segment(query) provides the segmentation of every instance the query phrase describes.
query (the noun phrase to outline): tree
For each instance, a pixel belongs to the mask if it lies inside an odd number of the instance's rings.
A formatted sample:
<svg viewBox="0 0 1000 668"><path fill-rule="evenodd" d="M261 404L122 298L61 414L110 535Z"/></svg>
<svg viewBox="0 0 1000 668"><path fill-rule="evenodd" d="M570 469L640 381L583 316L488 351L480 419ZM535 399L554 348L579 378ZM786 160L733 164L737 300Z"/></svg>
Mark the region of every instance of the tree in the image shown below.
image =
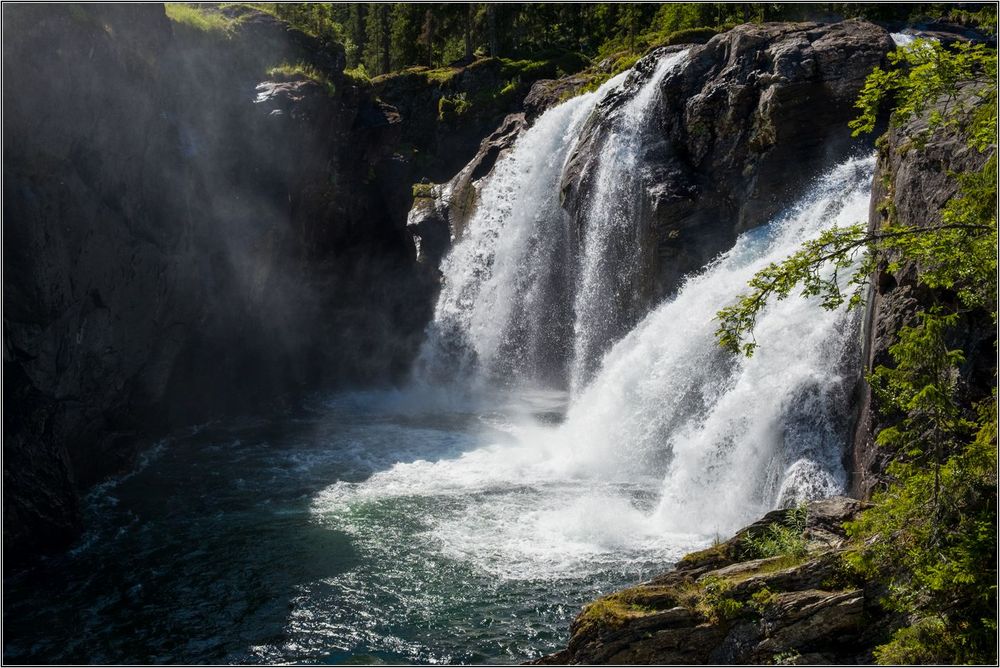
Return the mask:
<svg viewBox="0 0 1000 668"><path fill-rule="evenodd" d="M964 352L947 344L961 317L996 323L997 265L997 53L983 45L961 44L949 48L934 42L918 41L890 55L891 70L874 69L858 99L859 117L851 124L856 133L873 131L882 104L892 102L891 123L897 126L920 114L929 120L924 136L913 137L916 151L931 132L952 131L966 138L971 149L988 155L981 169L956 175L958 193L943 207L940 224L920 227L894 221L873 232L863 225L829 230L780 263L773 263L751 279L749 292L718 313L720 343L731 351L752 355L756 343L751 336L756 316L771 298L784 299L800 285L804 295L819 296L825 308L860 305L867 278L879 264L894 272L906 265L916 267L918 281L928 289L932 302L899 332L889 351L894 365L875 368L867 377L884 413L895 414L898 422L876 435L876 442L895 453L887 471L893 483L873 496L873 506L847 527L855 545L846 564L864 579L888 583L890 594L882 603L910 621L874 653L881 663L992 663L996 662L997 400L995 384L990 396L968 397L960 393L959 370L965 359ZM839 271L851 272L848 294L841 290L836 277Z"/></svg>

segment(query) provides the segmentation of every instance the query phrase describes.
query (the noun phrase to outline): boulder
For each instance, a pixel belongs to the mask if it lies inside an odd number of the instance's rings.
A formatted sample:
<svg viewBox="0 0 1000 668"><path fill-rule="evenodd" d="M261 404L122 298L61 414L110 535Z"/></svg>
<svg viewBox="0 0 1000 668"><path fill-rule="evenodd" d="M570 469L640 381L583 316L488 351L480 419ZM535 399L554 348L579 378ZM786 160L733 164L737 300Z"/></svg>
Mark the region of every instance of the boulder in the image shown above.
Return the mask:
<svg viewBox="0 0 1000 668"><path fill-rule="evenodd" d="M745 537L789 521L787 511L776 511L740 531L728 541L683 558L674 569L647 582L604 597L586 606L571 626L571 637L565 650L533 661L538 664L735 664L788 662L853 663L870 660L870 648L886 635L885 614L863 584L854 580L841 566L842 548L811 539L818 530L844 539L843 523L853 518L865 505L853 499L837 497L808 504L802 536L809 546L806 554L781 554L763 558L747 558Z"/></svg>

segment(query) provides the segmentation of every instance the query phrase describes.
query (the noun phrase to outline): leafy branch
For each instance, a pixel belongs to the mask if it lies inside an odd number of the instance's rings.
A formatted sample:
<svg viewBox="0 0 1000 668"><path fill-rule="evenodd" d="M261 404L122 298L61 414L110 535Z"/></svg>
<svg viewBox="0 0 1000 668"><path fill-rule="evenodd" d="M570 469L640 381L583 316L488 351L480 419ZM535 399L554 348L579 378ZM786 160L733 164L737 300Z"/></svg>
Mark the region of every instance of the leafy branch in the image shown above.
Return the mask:
<svg viewBox="0 0 1000 668"><path fill-rule="evenodd" d="M827 230L815 239L805 242L800 249L779 263L771 263L748 281L749 292L740 296L734 304L720 310L716 315L720 323L716 333L719 344L731 352L751 356L758 345L752 335L758 315L771 298L784 299L798 286L802 286L801 297L820 297L822 306L829 310L838 309L846 300L851 309L863 304L863 291L868 282L868 278L883 260L890 271L898 269L900 257L923 260L925 280L930 280L932 285L945 281L938 273L954 273L951 267L935 266L936 251L945 245L955 250L955 242L968 251L969 242L995 236L996 226L971 223L944 223L939 225L922 228L894 226L869 234L863 224ZM846 288L841 288L839 270L853 268ZM961 232L961 239L955 239L955 232Z"/></svg>

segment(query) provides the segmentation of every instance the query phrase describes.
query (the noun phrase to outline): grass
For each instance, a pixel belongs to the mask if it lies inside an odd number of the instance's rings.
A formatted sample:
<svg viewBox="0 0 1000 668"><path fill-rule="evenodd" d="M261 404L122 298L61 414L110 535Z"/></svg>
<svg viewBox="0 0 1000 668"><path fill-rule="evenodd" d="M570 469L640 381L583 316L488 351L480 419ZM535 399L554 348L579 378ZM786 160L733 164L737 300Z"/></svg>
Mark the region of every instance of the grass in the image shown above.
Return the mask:
<svg viewBox="0 0 1000 668"><path fill-rule="evenodd" d="M773 523L764 530L753 535L747 535L742 540L742 552L745 557L754 558L763 558L779 556L804 557L808 551L808 542L803 535L807 524L808 512L805 504L788 510L783 523Z"/></svg>
<svg viewBox="0 0 1000 668"><path fill-rule="evenodd" d="M174 22L186 26L195 30L228 38L232 33L233 27L235 22L218 12L183 3L166 3L164 6L167 17Z"/></svg>
<svg viewBox="0 0 1000 668"><path fill-rule="evenodd" d="M300 61L297 63L285 63L271 68L267 70L267 76L273 78L284 80L292 80L302 78L308 79L324 87L327 92L332 97L336 91L336 86L330 79L328 75L314 66Z"/></svg>
<svg viewBox="0 0 1000 668"><path fill-rule="evenodd" d="M701 612L703 592L699 585L689 582L684 582L676 585L642 585L622 590L601 598L587 605L576 620L576 633L587 633L592 629L601 627L618 628L629 620L643 617L676 607L683 607L691 611Z"/></svg>

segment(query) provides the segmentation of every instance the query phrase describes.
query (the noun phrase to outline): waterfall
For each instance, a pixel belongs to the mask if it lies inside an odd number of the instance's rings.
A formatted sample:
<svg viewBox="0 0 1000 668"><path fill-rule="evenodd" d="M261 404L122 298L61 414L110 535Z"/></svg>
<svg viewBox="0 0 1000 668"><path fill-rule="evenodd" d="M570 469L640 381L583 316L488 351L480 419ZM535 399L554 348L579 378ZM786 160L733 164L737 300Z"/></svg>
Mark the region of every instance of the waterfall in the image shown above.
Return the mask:
<svg viewBox="0 0 1000 668"><path fill-rule="evenodd" d="M574 302L574 328L571 385L574 395L590 379L603 354L643 315L640 311L646 300L641 282L644 275L644 250L651 247L644 208L646 186L640 169L642 153L650 144L655 109L660 95L660 82L667 73L685 58L686 51L661 58L653 75L615 115L606 121L612 125L598 155L591 157L597 164L592 191L585 205L582 227L582 248L577 289Z"/></svg>
<svg viewBox="0 0 1000 668"><path fill-rule="evenodd" d="M705 544L708 536L727 534L775 507L842 492L847 482L843 461L851 425L850 400L860 369L858 314L844 309L825 311L817 299L794 296L768 305L758 317L756 335L759 347L751 358L737 357L717 347L714 314L737 298L755 272L795 251L805 241L834 226L847 226L867 217L874 157L849 159L815 181L808 194L768 225L743 234L731 249L684 282L674 297L658 305L604 356L592 379L572 401L561 424L503 408L504 397L493 396L481 416L483 432L479 446L437 458L403 460L359 483L338 482L315 498L314 512L337 527L353 531L357 517L405 502L417 509L425 549L460 560L497 578L520 579L579 576L609 568L638 568L672 559ZM424 393L403 400L418 406ZM528 393L520 391L515 396L528 402Z"/></svg>
<svg viewBox="0 0 1000 668"><path fill-rule="evenodd" d="M695 531L710 526L733 528L771 508L802 499L824 497L842 491L846 482L842 462L850 424L850 398L860 369L856 313L823 310L814 299L789 298L768 306L758 319L755 335L761 346L750 359L735 357L716 346L714 314L741 293L753 273L795 251L803 241L834 225L847 226L866 219L875 158L850 159L819 180L810 193L783 217L763 228L744 234L733 248L699 274L688 279L675 298L654 310L609 353L595 379L572 404L560 435L583 471L626 478L630 475L654 475L662 480L657 524L678 531Z"/></svg>
<svg viewBox="0 0 1000 668"><path fill-rule="evenodd" d="M575 144L581 126L602 96L625 78L625 72L603 84L596 92L580 95L545 112L515 143L511 151L501 157L480 189L478 205L462 236L442 262L443 284L424 346L417 361L418 376L431 381L469 379L475 375L502 381L558 369L560 352L570 347L571 315L563 297L569 287L569 219L559 200L559 182L565 162Z"/></svg>
<svg viewBox="0 0 1000 668"><path fill-rule="evenodd" d="M729 251L686 279L674 295L644 313L637 299L649 214L643 210L642 152L655 140L645 118L653 115L662 77L686 57L683 53L664 57L644 73L620 75L595 93L578 97L547 111L523 134L480 186L478 210L443 263L443 287L416 372L422 381L461 380L460 389L500 383L514 386L514 397L530 398L529 388L574 386L563 421L495 410L503 398L490 394L489 441L454 458L401 462L361 483L338 483L321 495L318 513L384 498L447 497L447 516L425 518L437 547L507 573L565 565L568 550L586 562L589 555L665 554L698 536L733 530L773 508L844 491L847 482L843 462L851 424L850 400L860 369L858 314L842 309L825 311L815 299L792 297L769 305L757 318L757 350L751 359L731 355L717 346L715 313L737 298L755 272L797 250L802 242L834 226L848 226L867 218L874 157L850 158L817 179L805 195L767 225L743 234ZM596 107L603 114L602 143L586 167L589 198L569 216L559 202L563 173Z"/></svg>
<svg viewBox="0 0 1000 668"><path fill-rule="evenodd" d="M464 232L442 263L443 285L416 367L417 378L434 383L453 379L565 387L568 366L576 380L591 372L600 355L638 319L638 299L633 296L640 275L639 260L645 240L639 208L642 182L636 171L662 77L684 57L683 52L661 58L651 76L635 87L643 72L627 71L607 81L597 91L580 95L546 111L516 142L479 186L479 203ZM631 83L638 91L613 113L600 151L585 168L595 170L595 186L586 205L577 245L570 218L559 199L563 171L593 110L609 93Z"/></svg>

